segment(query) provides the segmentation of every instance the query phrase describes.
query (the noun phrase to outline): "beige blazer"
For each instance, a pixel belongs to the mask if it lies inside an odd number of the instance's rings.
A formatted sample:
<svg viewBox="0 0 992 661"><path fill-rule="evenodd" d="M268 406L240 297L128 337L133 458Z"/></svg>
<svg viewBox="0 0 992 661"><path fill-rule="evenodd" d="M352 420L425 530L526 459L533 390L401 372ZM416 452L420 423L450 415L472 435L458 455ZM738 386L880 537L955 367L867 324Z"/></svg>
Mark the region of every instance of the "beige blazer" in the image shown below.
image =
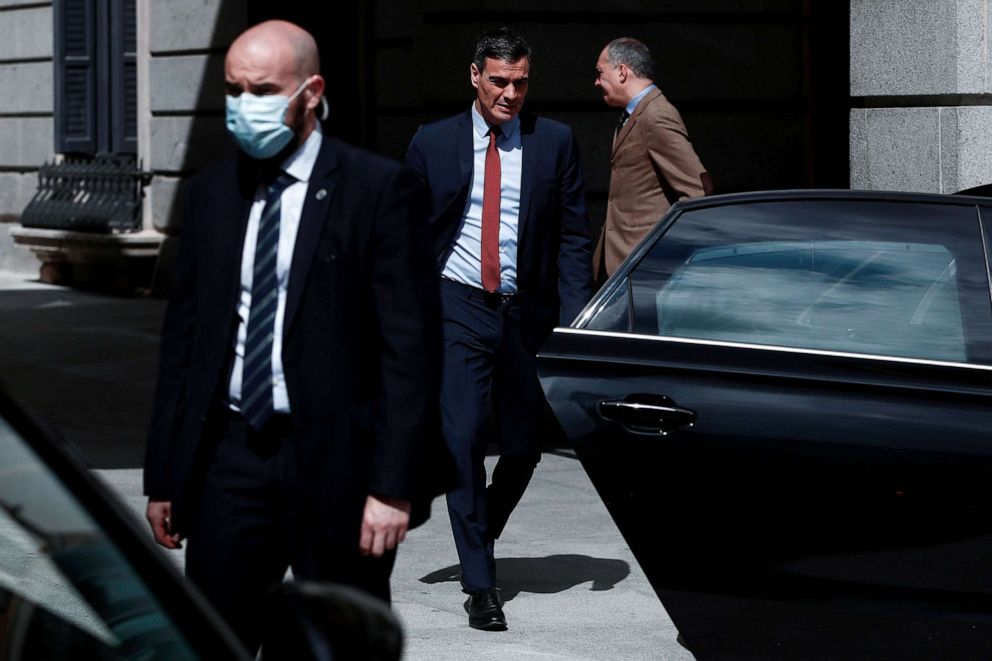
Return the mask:
<svg viewBox="0 0 992 661"><path fill-rule="evenodd" d="M711 180L690 143L685 126L679 113L659 90L652 90L639 103L620 131L615 135L611 159L612 168L606 219L593 259L597 280L603 280L612 273L671 206L678 200L702 196L712 192ZM605 263L606 275L601 272Z"/></svg>

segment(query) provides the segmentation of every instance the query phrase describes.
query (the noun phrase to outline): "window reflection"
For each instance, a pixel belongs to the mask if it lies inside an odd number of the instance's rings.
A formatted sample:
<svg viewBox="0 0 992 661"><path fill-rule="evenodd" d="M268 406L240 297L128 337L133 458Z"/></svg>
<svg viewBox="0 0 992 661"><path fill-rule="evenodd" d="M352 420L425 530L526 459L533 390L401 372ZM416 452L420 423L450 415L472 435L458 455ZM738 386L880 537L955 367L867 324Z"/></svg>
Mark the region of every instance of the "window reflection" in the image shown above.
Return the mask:
<svg viewBox="0 0 992 661"><path fill-rule="evenodd" d="M157 602L122 555L71 494L41 462L6 422L0 419L0 659L20 660L105 659L137 658L146 659L190 659L195 658Z"/></svg>
<svg viewBox="0 0 992 661"><path fill-rule="evenodd" d="M954 259L943 246L870 242L797 242L793 244L778 242L761 244L743 244L697 251L656 295L657 334L662 335L868 353L962 361L966 356L956 284Z"/></svg>
<svg viewBox="0 0 992 661"><path fill-rule="evenodd" d="M992 322L979 226L974 208L962 206L840 200L770 202L707 208L684 213L629 274L633 333L951 361L988 361ZM607 323L594 317L586 327Z"/></svg>

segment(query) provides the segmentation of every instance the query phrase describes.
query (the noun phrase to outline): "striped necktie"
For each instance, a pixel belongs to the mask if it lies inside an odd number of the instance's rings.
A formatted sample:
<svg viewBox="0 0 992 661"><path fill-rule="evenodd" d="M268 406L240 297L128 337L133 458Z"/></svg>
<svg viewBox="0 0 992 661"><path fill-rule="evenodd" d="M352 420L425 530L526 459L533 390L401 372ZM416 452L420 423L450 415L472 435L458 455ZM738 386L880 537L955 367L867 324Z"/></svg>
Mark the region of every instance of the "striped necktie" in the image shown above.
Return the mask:
<svg viewBox="0 0 992 661"><path fill-rule="evenodd" d="M259 222L254 258L251 300L244 351L241 397L241 411L244 418L253 429L259 430L271 416L273 409L273 377L271 360L275 320L278 302L278 283L276 266L280 231L281 195L288 186L296 181L291 175L283 172L268 187L265 202Z"/></svg>

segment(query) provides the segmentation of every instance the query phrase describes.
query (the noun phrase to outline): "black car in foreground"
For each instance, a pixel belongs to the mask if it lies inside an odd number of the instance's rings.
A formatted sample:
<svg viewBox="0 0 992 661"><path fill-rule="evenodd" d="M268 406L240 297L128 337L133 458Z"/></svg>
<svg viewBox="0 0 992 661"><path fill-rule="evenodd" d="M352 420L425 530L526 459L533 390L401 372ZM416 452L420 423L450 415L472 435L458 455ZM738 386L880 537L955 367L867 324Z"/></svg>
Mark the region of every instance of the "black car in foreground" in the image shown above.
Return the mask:
<svg viewBox="0 0 992 661"><path fill-rule="evenodd" d="M992 301L989 264L992 241L992 199L842 191L792 191L717 196L675 205L569 328L558 328L538 356L542 383L561 426L688 647L698 659L992 659Z"/></svg>
<svg viewBox="0 0 992 661"><path fill-rule="evenodd" d="M124 660L247 660L251 658L207 603L178 574L171 562L152 545L151 537L112 493L87 471L75 450L0 391L0 661ZM264 645L266 659L318 659L322 661L397 661L401 656L402 630L388 607L372 598L340 585L289 581L273 590Z"/></svg>

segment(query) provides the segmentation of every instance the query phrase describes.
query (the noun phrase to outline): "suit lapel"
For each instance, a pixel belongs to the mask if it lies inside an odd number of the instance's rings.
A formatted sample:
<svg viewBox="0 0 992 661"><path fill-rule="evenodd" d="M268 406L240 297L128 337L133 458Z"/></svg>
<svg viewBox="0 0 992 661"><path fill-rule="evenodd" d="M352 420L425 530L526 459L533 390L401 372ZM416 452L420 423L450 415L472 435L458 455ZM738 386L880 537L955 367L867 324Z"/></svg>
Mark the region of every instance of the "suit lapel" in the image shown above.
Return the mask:
<svg viewBox="0 0 992 661"><path fill-rule="evenodd" d="M471 120L471 112L464 114L459 123L459 129L456 135L456 147L462 185L459 187L466 189L470 186L474 167L474 155L473 124Z"/></svg>
<svg viewBox="0 0 992 661"><path fill-rule="evenodd" d="M518 240L522 240L525 235L524 231L529 217L529 210L536 170L539 148L538 142L535 132L536 118L529 115L521 116L520 126L522 151L520 207L518 221Z"/></svg>
<svg viewBox="0 0 992 661"><path fill-rule="evenodd" d="M613 156L630 133L642 114L652 101L661 95L661 90L655 89L649 93L639 102L634 111L615 138L612 151L611 157Z"/></svg>
<svg viewBox="0 0 992 661"><path fill-rule="evenodd" d="M292 326L299 307L319 240L328 216L328 210L339 182L338 161L337 149L332 138L325 136L309 182L296 239L288 284L286 308L284 314L283 332L284 338Z"/></svg>
<svg viewBox="0 0 992 661"><path fill-rule="evenodd" d="M218 282L214 283L216 290L223 298L222 309L231 310L236 309L241 283L241 267L249 215L256 191L258 180L256 168L239 158L236 166L235 189L219 197L222 203L216 215L224 221L217 225L221 230L215 241L216 245L233 245L236 249L216 251ZM236 242L232 242L232 237L237 237Z"/></svg>

